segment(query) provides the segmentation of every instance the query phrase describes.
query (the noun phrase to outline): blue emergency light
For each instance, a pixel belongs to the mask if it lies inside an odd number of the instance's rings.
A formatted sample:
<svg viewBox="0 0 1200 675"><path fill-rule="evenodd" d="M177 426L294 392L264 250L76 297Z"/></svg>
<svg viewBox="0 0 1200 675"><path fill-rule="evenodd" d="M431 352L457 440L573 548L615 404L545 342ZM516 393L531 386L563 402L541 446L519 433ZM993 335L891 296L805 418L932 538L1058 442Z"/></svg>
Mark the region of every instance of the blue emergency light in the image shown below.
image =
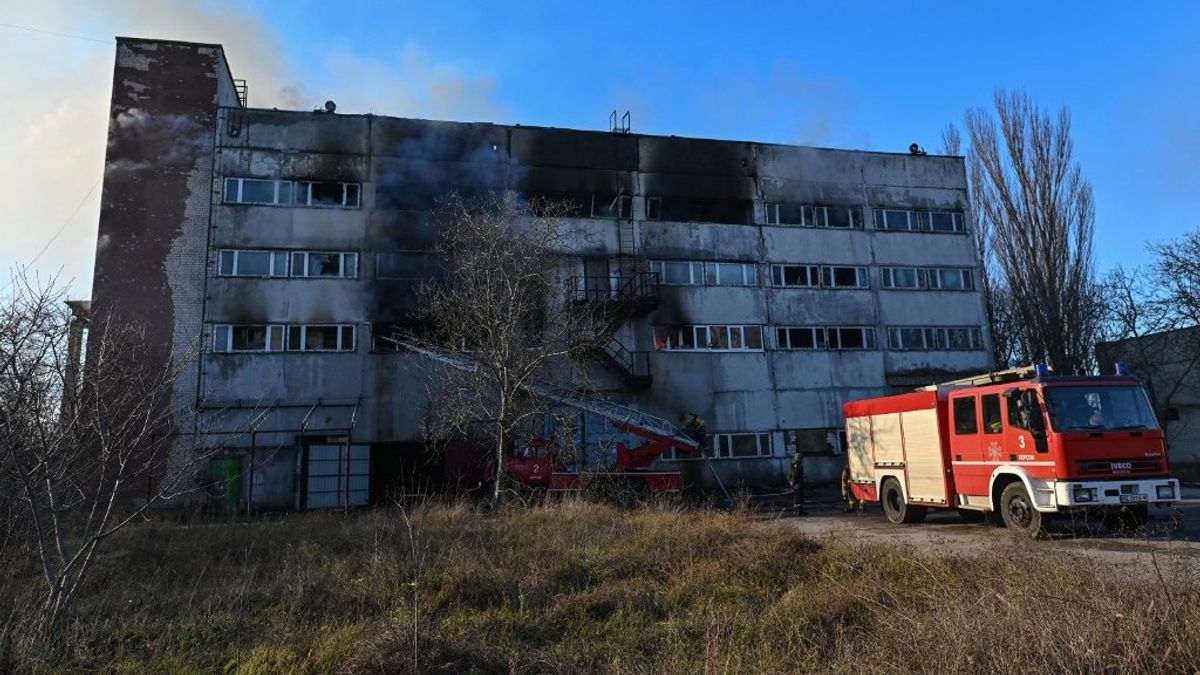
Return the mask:
<svg viewBox="0 0 1200 675"><path fill-rule="evenodd" d="M1127 363L1121 362L1115 362L1115 375L1129 375L1129 368Z"/></svg>
<svg viewBox="0 0 1200 675"><path fill-rule="evenodd" d="M1035 364L1034 368L1035 370L1035 375L1038 377L1046 377L1050 375L1050 369L1048 365L1044 362L1040 362Z"/></svg>

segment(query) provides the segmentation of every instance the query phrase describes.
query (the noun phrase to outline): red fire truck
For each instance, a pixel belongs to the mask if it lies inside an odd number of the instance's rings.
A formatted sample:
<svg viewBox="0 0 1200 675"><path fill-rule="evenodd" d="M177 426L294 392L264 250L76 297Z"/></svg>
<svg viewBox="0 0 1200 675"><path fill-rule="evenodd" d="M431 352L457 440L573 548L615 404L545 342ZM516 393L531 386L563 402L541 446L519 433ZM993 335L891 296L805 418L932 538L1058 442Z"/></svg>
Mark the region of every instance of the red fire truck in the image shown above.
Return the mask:
<svg viewBox="0 0 1200 675"><path fill-rule="evenodd" d="M967 519L991 518L993 522L1032 536L1042 535L1046 520L1056 515L1095 513L1110 530L1135 527L1146 523L1149 505L1165 505L1180 499L1179 481L1169 477L1164 438L1143 385L1128 375L1064 377L1052 376L1043 364L940 384L904 394L847 402L844 407L853 493L860 499L880 502L889 521L896 523L919 523L930 509L956 509Z"/></svg>

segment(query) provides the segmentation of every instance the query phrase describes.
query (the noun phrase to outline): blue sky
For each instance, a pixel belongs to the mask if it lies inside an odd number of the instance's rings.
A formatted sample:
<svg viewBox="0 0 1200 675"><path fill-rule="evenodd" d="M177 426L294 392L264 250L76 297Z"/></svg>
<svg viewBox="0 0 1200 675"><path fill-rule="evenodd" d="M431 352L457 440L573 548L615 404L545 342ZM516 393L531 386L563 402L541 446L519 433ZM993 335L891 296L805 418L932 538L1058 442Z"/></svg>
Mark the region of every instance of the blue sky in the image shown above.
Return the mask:
<svg viewBox="0 0 1200 675"><path fill-rule="evenodd" d="M631 110L634 131L903 152L914 141L936 151L940 130L970 106L987 104L995 87L1022 87L1044 106L1068 105L1073 115L1077 157L1096 190L1099 268L1146 262L1144 245L1200 226L1190 201L1200 185L1200 3L954 2L701 3L421 3L214 1L195 3L137 1L54 3L32 10L14 0L0 0L0 22L97 38L120 34L223 42L235 74L250 79L252 105L315 106L328 98L339 102L338 110L604 129L610 109ZM99 147L97 157L78 156L54 206L43 211L7 208L20 195L0 190L0 233L18 243L0 248L0 265L32 258L99 175L112 47L0 27L0 57L19 48L23 58L0 60L0 87L26 93L33 112L8 124L45 139L58 125L99 130L100 140L82 139L71 147ZM40 264L59 265L86 284L97 209L87 204ZM0 163L55 172L53 161L24 162L0 141Z"/></svg>

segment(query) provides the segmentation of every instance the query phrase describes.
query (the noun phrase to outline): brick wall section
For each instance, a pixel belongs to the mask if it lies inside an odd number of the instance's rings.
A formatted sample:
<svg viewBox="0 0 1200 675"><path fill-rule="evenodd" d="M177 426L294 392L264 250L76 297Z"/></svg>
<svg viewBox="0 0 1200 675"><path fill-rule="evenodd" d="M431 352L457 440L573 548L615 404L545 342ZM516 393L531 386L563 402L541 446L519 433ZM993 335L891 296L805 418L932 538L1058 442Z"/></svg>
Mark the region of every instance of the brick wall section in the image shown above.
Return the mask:
<svg viewBox="0 0 1200 675"><path fill-rule="evenodd" d="M146 334L145 354L139 355L148 365L173 363L182 369L171 400L162 402L178 413L196 405L198 375L194 357L200 345L212 185L212 166L217 106L233 87L220 46L118 38L93 290L93 307L96 317L111 316L114 321L139 324ZM176 417L182 435L172 452L173 476L187 465L190 455L192 422Z"/></svg>

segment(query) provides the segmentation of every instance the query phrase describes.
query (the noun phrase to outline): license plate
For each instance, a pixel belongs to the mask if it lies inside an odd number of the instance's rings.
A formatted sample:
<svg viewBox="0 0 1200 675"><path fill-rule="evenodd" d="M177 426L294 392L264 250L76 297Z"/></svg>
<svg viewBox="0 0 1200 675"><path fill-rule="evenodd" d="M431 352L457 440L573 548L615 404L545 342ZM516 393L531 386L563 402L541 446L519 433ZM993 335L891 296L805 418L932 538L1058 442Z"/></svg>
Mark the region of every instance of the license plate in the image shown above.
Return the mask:
<svg viewBox="0 0 1200 675"><path fill-rule="evenodd" d="M1120 495L1120 502L1122 503L1143 502L1148 501L1148 495L1142 494L1129 494L1125 495Z"/></svg>

